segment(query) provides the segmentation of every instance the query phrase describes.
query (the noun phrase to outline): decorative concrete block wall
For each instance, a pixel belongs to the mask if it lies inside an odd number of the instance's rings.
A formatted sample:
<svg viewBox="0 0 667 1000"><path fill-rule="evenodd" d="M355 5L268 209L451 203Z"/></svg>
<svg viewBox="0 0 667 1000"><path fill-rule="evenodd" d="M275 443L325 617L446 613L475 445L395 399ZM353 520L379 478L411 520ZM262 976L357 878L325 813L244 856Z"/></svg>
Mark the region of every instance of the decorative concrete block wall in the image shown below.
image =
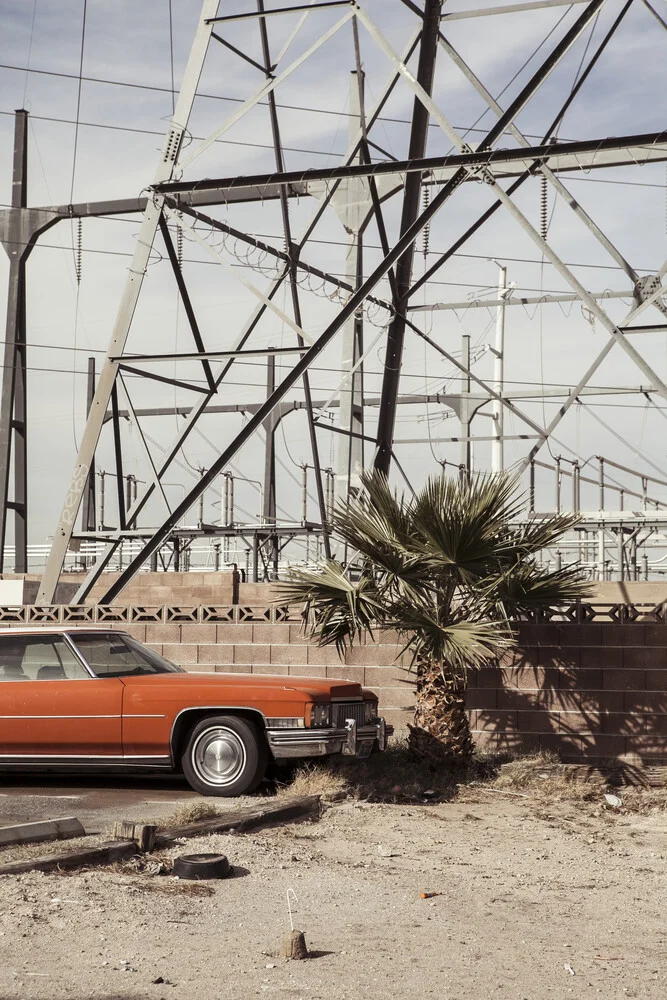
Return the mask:
<svg viewBox="0 0 667 1000"><path fill-rule="evenodd" d="M470 673L466 702L475 739L480 746L526 751L541 749L554 751L565 761L590 761L637 754L646 764L667 764L667 616L664 605L649 607L617 605L574 609L580 621L521 624L517 630L518 646L498 665ZM395 661L399 648L395 636L385 635L349 650L341 662L334 647L320 648L306 641L296 617L283 608L221 605L173 606L136 605L37 608L29 606L0 609L0 627L35 625L107 626L128 631L171 660L191 671L245 672L293 677L344 677L377 690L383 715L399 729L410 721L414 699L412 677ZM606 617L602 622L585 622L585 618Z"/></svg>

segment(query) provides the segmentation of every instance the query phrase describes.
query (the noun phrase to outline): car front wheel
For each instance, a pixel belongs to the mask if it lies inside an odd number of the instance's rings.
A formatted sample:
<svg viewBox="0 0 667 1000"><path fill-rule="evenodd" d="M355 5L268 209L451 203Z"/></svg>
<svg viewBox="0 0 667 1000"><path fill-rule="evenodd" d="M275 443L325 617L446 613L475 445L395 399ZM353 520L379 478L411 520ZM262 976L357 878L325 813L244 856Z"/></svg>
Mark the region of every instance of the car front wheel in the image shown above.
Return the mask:
<svg viewBox="0 0 667 1000"><path fill-rule="evenodd" d="M264 738L253 723L243 718L222 715L203 719L191 729L182 758L182 768L187 781L194 790L204 795L230 797L253 791L263 779L267 767L268 751Z"/></svg>

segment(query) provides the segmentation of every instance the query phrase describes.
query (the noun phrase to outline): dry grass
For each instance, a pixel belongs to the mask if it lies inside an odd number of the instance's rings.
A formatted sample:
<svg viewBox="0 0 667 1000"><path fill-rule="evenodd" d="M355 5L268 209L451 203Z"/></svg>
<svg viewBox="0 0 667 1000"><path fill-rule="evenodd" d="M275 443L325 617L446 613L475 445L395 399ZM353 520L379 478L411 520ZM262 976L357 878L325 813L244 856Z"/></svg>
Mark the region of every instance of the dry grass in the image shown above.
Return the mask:
<svg viewBox="0 0 667 1000"><path fill-rule="evenodd" d="M317 795L330 795L349 791L348 781L344 773L337 773L329 766L323 766L316 764L306 764L296 770L295 774L288 784L280 787L279 795L286 797Z"/></svg>
<svg viewBox="0 0 667 1000"><path fill-rule="evenodd" d="M153 819L144 821L156 825L159 830L181 827L206 819L212 818L220 814L220 810L208 803L195 800L186 803L179 807L167 817L160 819Z"/></svg>
<svg viewBox="0 0 667 1000"><path fill-rule="evenodd" d="M549 801L599 804L606 791L617 792L623 801L622 811L642 813L667 810L667 788L617 787L617 781L598 772L572 768L560 763L555 756L545 753L523 756L493 753L477 755L468 767L437 767L415 758L404 742L396 740L391 743L385 754L373 754L368 760L341 758L307 765L296 770L292 781L280 789L283 795L347 793L351 796L371 802L400 803L417 803L431 801L487 802L492 796L532 800L538 803Z"/></svg>

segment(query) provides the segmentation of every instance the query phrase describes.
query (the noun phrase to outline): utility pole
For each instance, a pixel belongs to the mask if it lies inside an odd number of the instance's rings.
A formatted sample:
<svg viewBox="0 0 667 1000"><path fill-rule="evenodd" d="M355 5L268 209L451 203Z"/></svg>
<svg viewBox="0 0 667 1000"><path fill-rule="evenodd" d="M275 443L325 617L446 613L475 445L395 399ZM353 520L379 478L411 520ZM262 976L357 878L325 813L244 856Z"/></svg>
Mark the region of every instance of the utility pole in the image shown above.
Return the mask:
<svg viewBox="0 0 667 1000"><path fill-rule="evenodd" d="M463 377L462 389L459 406L459 414L461 425L461 455L460 466L469 478L471 472L472 458L471 426L473 414L472 405L470 398L471 386L470 366L471 362L470 341L470 335L462 335L462 364L467 372Z"/></svg>
<svg viewBox="0 0 667 1000"><path fill-rule="evenodd" d="M390 468L406 325L406 317L415 248L413 241L396 263L394 308L395 313L388 330L385 363L377 430L375 468L387 476ZM425 0L417 75L417 81L429 96L432 92L438 47L442 0ZM413 107L408 159L413 160L426 156L429 112L416 95ZM422 179L419 171L412 171L406 176L400 234L404 235L416 221L419 214Z"/></svg>
<svg viewBox="0 0 667 1000"><path fill-rule="evenodd" d="M264 422L265 440L265 462L263 500L262 518L265 524L276 524L276 469L275 446L275 431L279 420L276 409L269 414ZM275 355L269 354L267 358L267 399L274 391L276 386L275 363ZM277 534L273 534L268 540L269 555L277 578L278 560L279 554Z"/></svg>
<svg viewBox="0 0 667 1000"><path fill-rule="evenodd" d="M84 532L92 532L96 531L95 516L96 509L95 470L95 462L93 458L88 478L87 488L84 494L82 512L82 528ZM87 416L90 412L95 394L96 372L96 363L94 357L88 357L87 397Z"/></svg>
<svg viewBox="0 0 667 1000"><path fill-rule="evenodd" d="M361 370L352 371L363 353L363 309L361 306L346 322L342 331L342 352L341 375L350 375L340 391L340 428L344 433L340 435L337 459L337 493L340 498L346 500L349 495L351 485L358 485L358 477L363 465L363 439L352 434L363 435L363 375ZM358 288L363 278L363 243L362 228L368 213L368 193L364 198L358 181L349 180L346 185L348 197L345 209L346 250L345 269L345 280L354 289ZM362 124L364 115L363 104L364 76L353 71L350 76L350 109L348 135L351 144ZM361 163L361 157L359 152L352 162Z"/></svg>
<svg viewBox="0 0 667 1000"><path fill-rule="evenodd" d="M27 207L27 110L16 110L15 117L12 192L10 222L3 243L10 262L2 386L0 401L0 571L4 571L4 552L6 541L7 513L10 508L14 510L14 539L15 551L14 572L27 573L27 481L26 450L27 413L26 382L26 299L25 276L27 256L31 247L25 246L22 210ZM14 471L14 500L9 501L10 468L13 453Z"/></svg>
<svg viewBox="0 0 667 1000"><path fill-rule="evenodd" d="M505 305L507 290L507 268L499 264L498 293L499 303L497 307L494 358L494 390L499 396L503 396L504 386L504 371ZM491 455L491 468L493 473L503 472L504 466L504 407L499 399L495 399L492 413L494 438L492 442Z"/></svg>

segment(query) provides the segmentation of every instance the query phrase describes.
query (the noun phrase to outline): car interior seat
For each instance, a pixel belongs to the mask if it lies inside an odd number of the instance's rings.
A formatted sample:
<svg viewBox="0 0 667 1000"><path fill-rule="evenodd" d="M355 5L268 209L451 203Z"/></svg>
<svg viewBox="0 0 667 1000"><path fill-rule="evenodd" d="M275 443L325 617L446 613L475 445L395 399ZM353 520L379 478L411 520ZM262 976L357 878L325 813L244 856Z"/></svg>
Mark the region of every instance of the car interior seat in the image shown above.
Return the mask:
<svg viewBox="0 0 667 1000"><path fill-rule="evenodd" d="M37 680L59 679L66 679L66 675L63 667L59 664L49 664L39 668L36 677Z"/></svg>
<svg viewBox="0 0 667 1000"><path fill-rule="evenodd" d="M12 662L3 664L0 668L0 679L11 680L17 680L28 679L20 663L10 663Z"/></svg>

